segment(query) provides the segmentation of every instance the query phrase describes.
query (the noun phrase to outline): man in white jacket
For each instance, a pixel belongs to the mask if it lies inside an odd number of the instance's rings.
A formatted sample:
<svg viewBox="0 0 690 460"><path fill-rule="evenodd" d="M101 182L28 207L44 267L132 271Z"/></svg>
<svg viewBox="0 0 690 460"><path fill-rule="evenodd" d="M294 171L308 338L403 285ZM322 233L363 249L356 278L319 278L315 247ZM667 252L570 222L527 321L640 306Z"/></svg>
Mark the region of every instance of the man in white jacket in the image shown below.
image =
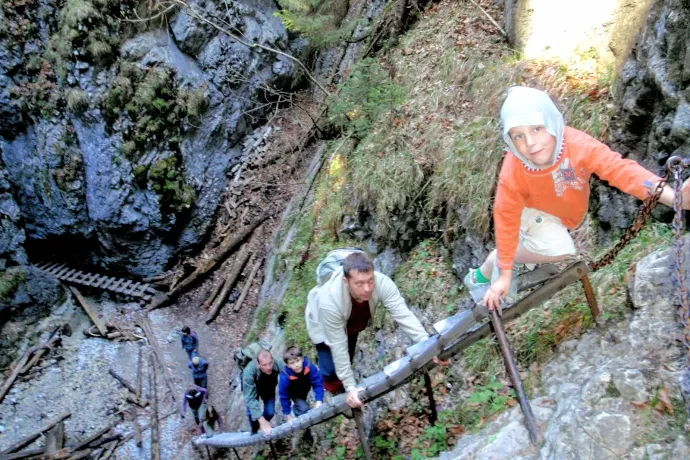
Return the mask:
<svg viewBox="0 0 690 460"><path fill-rule="evenodd" d="M324 387L333 394L342 393L345 388L348 393L347 403L352 407L361 407L362 403L359 398L352 366L358 334L368 326L369 321L375 314L377 304L381 302L394 319L413 341L419 342L429 337L420 322L407 306L394 282L384 274L375 271L371 259L363 252L356 252L347 256L343 261L343 266L335 270L328 281L310 291L305 315L308 333L318 352L319 364L324 380Z"/></svg>

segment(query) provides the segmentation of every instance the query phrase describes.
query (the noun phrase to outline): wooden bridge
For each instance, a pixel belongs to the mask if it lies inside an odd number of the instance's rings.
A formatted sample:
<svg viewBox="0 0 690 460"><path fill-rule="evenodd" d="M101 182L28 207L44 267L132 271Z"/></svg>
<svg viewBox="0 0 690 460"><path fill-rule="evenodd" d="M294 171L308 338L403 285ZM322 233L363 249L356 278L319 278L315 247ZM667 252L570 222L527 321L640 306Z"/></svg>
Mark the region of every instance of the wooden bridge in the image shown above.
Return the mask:
<svg viewBox="0 0 690 460"><path fill-rule="evenodd" d="M139 298L148 303L159 292L147 283L136 282L132 280L85 272L71 267L64 263L40 262L34 266L39 269L54 276L64 283L69 284L105 290L124 295Z"/></svg>

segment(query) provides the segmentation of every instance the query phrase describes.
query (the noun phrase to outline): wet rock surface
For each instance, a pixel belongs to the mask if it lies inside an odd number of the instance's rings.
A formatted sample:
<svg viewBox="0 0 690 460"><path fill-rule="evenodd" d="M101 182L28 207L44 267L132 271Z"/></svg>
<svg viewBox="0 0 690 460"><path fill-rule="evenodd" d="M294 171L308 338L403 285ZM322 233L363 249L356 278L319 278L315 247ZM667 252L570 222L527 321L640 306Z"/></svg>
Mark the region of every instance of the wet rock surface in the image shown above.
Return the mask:
<svg viewBox="0 0 690 460"><path fill-rule="evenodd" d="M78 59L67 70L65 90L82 95L85 105L80 111L61 109L37 117L23 112L12 90L28 81L22 66L32 56L40 60L44 47L38 37L22 37L26 42L23 48L10 38L0 39L0 130L0 150L18 207L25 222L26 237L48 253L55 251L50 241L69 242L80 249L78 256L83 261L101 264L105 268L143 276L161 273L175 256L188 253L206 237L227 185L227 172L237 162L241 149L236 145L263 117L263 109L253 107L263 96L261 88L267 84L289 89L296 77L295 63L283 56L263 50L250 48L206 25L201 24L180 11L172 18L170 30L156 29L139 33L119 45L119 57L111 66L103 67ZM149 146L136 156L127 155L127 133L134 129L134 120L122 109L114 119L103 107L121 80L121 69L124 64L134 65L146 73L168 69L173 76L173 91L202 91L206 100L205 111L192 122L181 121L175 147ZM205 13L223 17L229 27L243 34L243 40L285 51L290 50L290 41L281 20L273 15L277 7L273 1L235 1L219 6L212 2L192 2L191 6ZM183 187L193 191L193 199L172 210L163 191ZM45 43L55 30L54 15L46 14L40 18L39 35L45 35ZM149 171L158 165L172 165L166 172L166 183L155 185ZM175 136L172 130L166 136L166 142Z"/></svg>
<svg viewBox="0 0 690 460"><path fill-rule="evenodd" d="M620 93L609 137L611 147L622 154L639 162L655 173L664 174L662 167L671 155L690 156L690 145L687 134L690 123L688 104L690 100L690 49L688 43L690 16L690 5L680 0L665 0L654 3L648 16L646 25L631 56L622 69L619 83ZM592 196L597 197L599 222L605 229L627 227L635 217L638 205L637 200L609 187L597 185Z"/></svg>

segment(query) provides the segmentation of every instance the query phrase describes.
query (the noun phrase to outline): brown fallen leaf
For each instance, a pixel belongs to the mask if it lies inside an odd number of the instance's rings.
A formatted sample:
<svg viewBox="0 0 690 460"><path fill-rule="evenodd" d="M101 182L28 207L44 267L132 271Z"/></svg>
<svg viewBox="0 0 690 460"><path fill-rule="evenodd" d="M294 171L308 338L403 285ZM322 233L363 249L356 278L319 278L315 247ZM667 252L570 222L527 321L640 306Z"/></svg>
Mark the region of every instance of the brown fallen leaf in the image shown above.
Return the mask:
<svg viewBox="0 0 690 460"><path fill-rule="evenodd" d="M668 388L664 387L659 393L659 397L660 401L665 409L670 415L674 415L674 406L672 402Z"/></svg>
<svg viewBox="0 0 690 460"><path fill-rule="evenodd" d="M632 401L632 403L636 408L640 409L644 409L648 407L650 405L646 402L642 401Z"/></svg>

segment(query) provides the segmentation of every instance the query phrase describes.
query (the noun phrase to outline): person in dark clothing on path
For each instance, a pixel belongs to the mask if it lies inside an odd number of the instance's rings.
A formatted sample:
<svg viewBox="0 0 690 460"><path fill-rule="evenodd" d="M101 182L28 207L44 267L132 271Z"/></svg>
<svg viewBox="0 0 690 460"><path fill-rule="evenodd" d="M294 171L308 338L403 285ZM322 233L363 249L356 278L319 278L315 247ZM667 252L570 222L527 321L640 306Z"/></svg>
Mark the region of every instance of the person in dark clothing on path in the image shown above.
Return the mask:
<svg viewBox="0 0 690 460"><path fill-rule="evenodd" d="M186 407L189 406L194 417L197 433L201 428L201 422L205 413L205 406L207 395L207 389L192 384L183 397L182 410L181 418L183 418L186 411Z"/></svg>
<svg viewBox="0 0 690 460"><path fill-rule="evenodd" d="M188 354L189 360L198 355L199 338L195 331L191 331L189 327L186 326L181 329L181 342L183 350Z"/></svg>
<svg viewBox="0 0 690 460"><path fill-rule="evenodd" d="M289 423L295 416L299 416L310 410L309 405L306 400L310 390L313 389L317 407L321 406L324 395L324 389L322 377L317 366L304 357L300 348L293 345L286 350L283 357L286 365L279 378L279 393L281 405L283 412L287 417Z"/></svg>
<svg viewBox="0 0 690 460"><path fill-rule="evenodd" d="M215 432L223 429L223 421L221 417L212 405L209 405L207 408L203 423L204 430L207 436L213 436Z"/></svg>
<svg viewBox="0 0 690 460"><path fill-rule="evenodd" d="M243 395L247 408L247 414L250 422L252 434L257 433L260 428L267 436L271 431L270 421L275 413L275 393L279 375L285 367L282 360L274 358L269 351L263 350L258 353L256 360L251 361L243 371L242 380ZM263 412L260 407L259 398L264 402Z"/></svg>
<svg viewBox="0 0 690 460"><path fill-rule="evenodd" d="M192 374L195 384L203 388L208 389L207 384L207 378L208 362L203 358L199 356L194 356L188 366L192 371Z"/></svg>

